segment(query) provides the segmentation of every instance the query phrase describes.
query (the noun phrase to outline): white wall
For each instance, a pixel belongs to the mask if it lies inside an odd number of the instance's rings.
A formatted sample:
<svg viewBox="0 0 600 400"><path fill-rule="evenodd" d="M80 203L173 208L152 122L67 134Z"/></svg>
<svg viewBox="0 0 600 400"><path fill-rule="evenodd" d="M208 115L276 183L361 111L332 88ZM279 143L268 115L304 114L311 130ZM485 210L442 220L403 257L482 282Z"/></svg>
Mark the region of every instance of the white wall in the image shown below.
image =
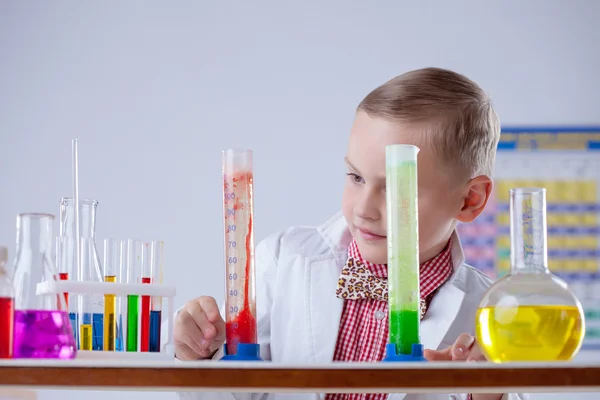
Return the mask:
<svg viewBox="0 0 600 400"><path fill-rule="evenodd" d="M600 28L600 3L594 0L481 2L476 0L447 2L381 1L259 1L219 2L215 1L35 2L0 1L0 243L8 244L14 254L15 214L25 211L58 212L58 198L71 194L70 139L80 138L81 195L99 200L97 237L164 239L166 243L166 282L178 285L177 304L204 293L223 299L223 278L220 171L220 150L229 147L251 147L255 152L256 234L258 239L292 224L318 224L338 209L343 181L345 142L356 104L374 87L407 70L427 66L452 68L476 80L492 95L504 124L600 123Z"/></svg>

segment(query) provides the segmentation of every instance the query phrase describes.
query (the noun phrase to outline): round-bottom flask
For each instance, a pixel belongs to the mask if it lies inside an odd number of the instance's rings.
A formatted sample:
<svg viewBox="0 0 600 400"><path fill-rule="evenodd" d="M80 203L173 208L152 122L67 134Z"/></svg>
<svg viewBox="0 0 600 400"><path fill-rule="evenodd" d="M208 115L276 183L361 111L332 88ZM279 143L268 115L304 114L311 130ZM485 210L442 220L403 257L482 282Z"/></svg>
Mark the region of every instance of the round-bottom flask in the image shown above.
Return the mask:
<svg viewBox="0 0 600 400"><path fill-rule="evenodd" d="M476 336L480 346L489 361L497 363L523 361L569 361L578 353L585 335L584 313L581 303L565 282L551 273L548 267L547 255L546 208L546 190L542 188L519 188L510 190L511 270L509 274L492 285L482 299L476 317Z"/></svg>

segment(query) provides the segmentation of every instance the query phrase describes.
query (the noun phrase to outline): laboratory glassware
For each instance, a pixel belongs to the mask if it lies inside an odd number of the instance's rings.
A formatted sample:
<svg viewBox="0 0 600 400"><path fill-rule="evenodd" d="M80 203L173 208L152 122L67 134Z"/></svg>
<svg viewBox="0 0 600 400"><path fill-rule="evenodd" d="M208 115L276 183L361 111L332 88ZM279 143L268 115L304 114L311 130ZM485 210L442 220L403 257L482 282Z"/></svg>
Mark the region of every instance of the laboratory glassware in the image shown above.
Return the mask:
<svg viewBox="0 0 600 400"><path fill-rule="evenodd" d="M223 204L224 230L224 246L226 273L226 353L225 360L231 359L260 360L259 346L257 342L256 304L255 293L253 195L253 154L251 149L229 149L222 152Z"/></svg>
<svg viewBox="0 0 600 400"><path fill-rule="evenodd" d="M150 296L142 294L140 304L140 320L141 324L140 345L140 352L149 352L150 328ZM151 243L147 241L144 245L142 255L142 271L141 284L152 284Z"/></svg>
<svg viewBox="0 0 600 400"><path fill-rule="evenodd" d="M17 216L17 248L14 271L15 305L13 358L48 358L71 359L76 356L76 346L63 294L43 295L37 295L37 283L57 280L57 274L52 257L53 238L52 233L52 226L54 219L54 215L37 213L24 213Z"/></svg>
<svg viewBox="0 0 600 400"><path fill-rule="evenodd" d="M127 295L127 313L126 340L125 347L128 352L138 352L139 336L139 295ZM127 274L126 283L131 284L141 284L141 279L143 258L144 244L142 241L129 239L127 242Z"/></svg>
<svg viewBox="0 0 600 400"><path fill-rule="evenodd" d="M104 294L104 335L103 342L105 351L116 351L117 329L117 296L114 294ZM120 255L121 245L120 241L113 239L105 239L103 248L104 252L103 262L104 274L104 282L109 283L116 283L118 272L120 265Z"/></svg>
<svg viewBox="0 0 600 400"><path fill-rule="evenodd" d="M510 253L511 267L510 273L493 284L482 298L476 317L476 336L479 344L488 360L498 363L518 361L569 361L578 353L585 335L584 313L580 301L564 281L551 273L548 265L547 246L546 199L546 188L512 188L510 192L510 231L511 249Z"/></svg>
<svg viewBox="0 0 600 400"><path fill-rule="evenodd" d="M0 358L12 358L13 350L14 309L14 298L15 294L12 282L5 267L8 260L8 250L5 246L0 246Z"/></svg>
<svg viewBox="0 0 600 400"><path fill-rule="evenodd" d="M128 296L120 295L117 299L117 314L118 312L116 327L116 346L115 344L116 351L126 351L127 325L127 305ZM119 261L117 282L122 283L127 283L127 267L128 263L127 240L120 240Z"/></svg>
<svg viewBox="0 0 600 400"><path fill-rule="evenodd" d="M75 207L73 198L65 197L60 200L60 235L72 238L69 242L74 244L68 248L67 261L71 265L77 265L78 250L76 242L78 237L80 242L79 253L79 267L76 273L76 280L84 282L102 282L102 268L95 241L95 227L98 202L93 199L79 199L79 236L78 236L75 222ZM103 350L103 327L104 299L102 295L88 294L90 295L78 295L77 310L77 317L79 340L79 349L84 350ZM71 315L71 319L75 319L75 315Z"/></svg>
<svg viewBox="0 0 600 400"><path fill-rule="evenodd" d="M73 278L72 269L73 265L69 263L67 255L70 249L74 249L74 243L73 239L66 236L56 236L56 265L58 272L59 280L66 281ZM69 308L69 297L67 292L63 293L65 300L67 308Z"/></svg>
<svg viewBox="0 0 600 400"><path fill-rule="evenodd" d="M149 331L149 352L160 352L161 338L162 302L162 297L158 296L153 296L151 299L150 324ZM151 241L151 268L152 284L163 284L164 246L164 241Z"/></svg>
<svg viewBox="0 0 600 400"><path fill-rule="evenodd" d="M419 263L418 205L417 157L420 149L413 145L400 144L386 146L386 187L387 233L389 342L386 348L387 355L384 361L424 361L420 339L420 288Z"/></svg>
<svg viewBox="0 0 600 400"><path fill-rule="evenodd" d="M73 256L75 253L75 249L76 243L75 238L67 236L56 236L56 261L59 279L60 281L76 280L76 264L75 266ZM79 336L78 331L77 316L78 308L78 297L74 296L74 301L69 301L69 293L63 292L72 330L79 349L78 336Z"/></svg>

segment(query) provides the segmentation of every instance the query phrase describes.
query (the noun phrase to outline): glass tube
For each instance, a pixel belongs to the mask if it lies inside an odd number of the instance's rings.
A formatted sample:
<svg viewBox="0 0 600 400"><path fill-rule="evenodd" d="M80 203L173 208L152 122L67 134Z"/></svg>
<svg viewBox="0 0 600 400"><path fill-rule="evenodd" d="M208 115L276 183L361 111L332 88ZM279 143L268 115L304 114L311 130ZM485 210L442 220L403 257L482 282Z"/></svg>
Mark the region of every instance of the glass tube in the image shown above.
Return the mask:
<svg viewBox="0 0 600 400"><path fill-rule="evenodd" d="M116 330L115 351L125 351L126 349L125 343L127 336L127 315L128 295L122 295L117 297L117 312L118 314L116 324ZM119 265L117 281L120 283L127 283L128 259L128 241L123 239L120 243L119 254Z"/></svg>
<svg viewBox="0 0 600 400"><path fill-rule="evenodd" d="M105 294L104 297L104 351L116 351L116 328L117 300L115 294ZM118 271L120 264L120 241L113 239L104 239L104 260L103 264L104 270L104 282L109 283L116 283Z"/></svg>
<svg viewBox="0 0 600 400"><path fill-rule="evenodd" d="M126 351L131 352L137 352L139 349L139 295L127 295L127 317L126 340ZM130 239L127 242L127 283L132 284L137 284L141 283L141 278L143 257L144 243L140 241Z"/></svg>
<svg viewBox="0 0 600 400"><path fill-rule="evenodd" d="M390 344L395 344L397 355L412 355L412 346L420 343L420 292L418 222L417 157L419 150L415 145L392 145L386 147L386 187L388 263L389 330Z"/></svg>
<svg viewBox="0 0 600 400"><path fill-rule="evenodd" d="M160 352L161 340L162 308L162 297L158 296L153 296L151 300L150 323L150 329L149 352ZM153 241L151 245L151 259L152 281L153 284L163 284L164 247L164 241Z"/></svg>
<svg viewBox="0 0 600 400"><path fill-rule="evenodd" d="M254 257L253 212L253 159L251 150L237 150L231 149L223 152L222 157L224 233L226 280L226 348L229 355L237 354L237 344L256 344L257 338Z"/></svg>
<svg viewBox="0 0 600 400"><path fill-rule="evenodd" d="M149 352L150 328L150 296L146 295L141 295L141 304L140 317L141 323L140 346L140 352ZM151 242L145 242L142 255L142 272L141 283L146 284L152 284L151 247Z"/></svg>
<svg viewBox="0 0 600 400"><path fill-rule="evenodd" d="M512 188L510 192L510 216L511 222L510 226L511 242L511 274L536 272L539 273L548 273L546 210L546 188Z"/></svg>

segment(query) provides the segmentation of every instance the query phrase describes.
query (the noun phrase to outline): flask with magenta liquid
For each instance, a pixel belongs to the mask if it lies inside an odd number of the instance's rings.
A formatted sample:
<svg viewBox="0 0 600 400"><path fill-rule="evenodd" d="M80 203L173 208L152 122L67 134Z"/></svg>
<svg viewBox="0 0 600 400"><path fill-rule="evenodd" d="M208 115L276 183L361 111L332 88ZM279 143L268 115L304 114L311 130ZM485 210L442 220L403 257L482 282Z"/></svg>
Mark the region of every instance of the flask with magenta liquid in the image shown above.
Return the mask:
<svg viewBox="0 0 600 400"><path fill-rule="evenodd" d="M511 248L510 252L511 268L510 273L493 284L488 290L481 301L476 318L476 337L487 359L497 363L522 361L539 362L571 360L579 351L585 334L585 326L584 315L581 303L565 282L551 273L548 266L547 248L546 201L546 188L515 188L510 190L510 232Z"/></svg>
<svg viewBox="0 0 600 400"><path fill-rule="evenodd" d="M225 355L222 360L257 361L261 360L260 353L260 347L257 341L257 332L255 286L253 218L253 158L252 150L238 149L229 149L222 152L223 204L224 230L225 239L224 244L226 279L226 332Z"/></svg>
<svg viewBox="0 0 600 400"><path fill-rule="evenodd" d="M14 317L14 289L5 267L8 260L8 250L6 247L0 246L0 358L11 358L13 353L13 339Z"/></svg>
<svg viewBox="0 0 600 400"><path fill-rule="evenodd" d="M45 281L58 280L58 275L53 262L52 253L53 242L52 231L54 216L50 214L30 213L24 213L17 216L17 248L14 273L15 301L13 358L36 358L69 359L75 358L77 350L74 336L71 327L63 294L43 295L37 295L37 284Z"/></svg>
<svg viewBox="0 0 600 400"><path fill-rule="evenodd" d="M425 361L423 354L423 347L420 341L420 279L418 221L417 157L420 149L413 145L400 144L386 146L386 187L387 233L389 340L384 361Z"/></svg>

